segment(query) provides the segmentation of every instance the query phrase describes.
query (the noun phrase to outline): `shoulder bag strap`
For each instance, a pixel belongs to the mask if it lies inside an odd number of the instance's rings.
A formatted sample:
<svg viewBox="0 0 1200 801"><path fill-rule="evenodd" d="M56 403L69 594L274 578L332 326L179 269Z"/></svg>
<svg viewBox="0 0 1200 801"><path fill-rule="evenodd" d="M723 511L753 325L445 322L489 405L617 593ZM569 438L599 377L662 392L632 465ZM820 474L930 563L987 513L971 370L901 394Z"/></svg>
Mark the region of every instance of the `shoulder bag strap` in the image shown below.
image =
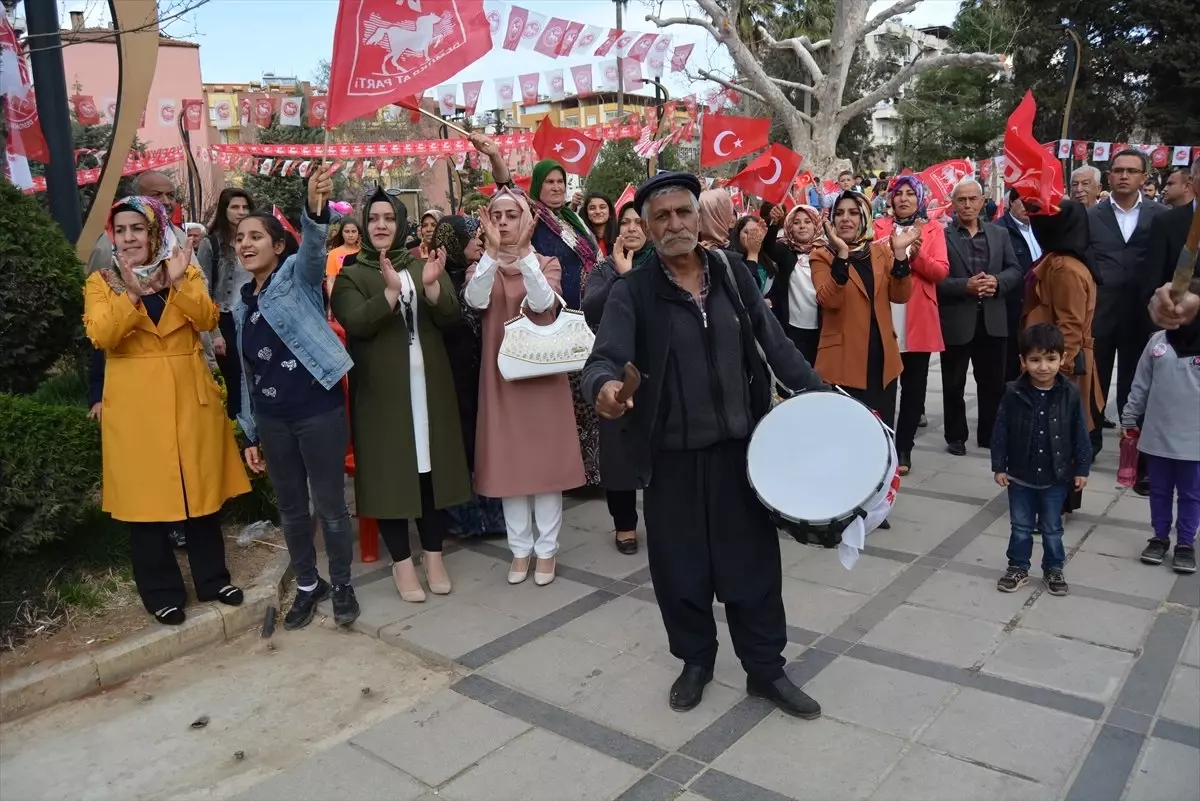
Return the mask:
<svg viewBox="0 0 1200 801"><path fill-rule="evenodd" d="M782 389L789 397L797 393L780 382L774 372L766 355L753 330L753 321L749 319L749 314L742 297L739 284L730 262L725 253L719 249L707 251L715 255L724 267L725 274L733 292L733 300L740 313L738 318L744 318L751 326L749 333L759 357L768 375L770 386Z"/></svg>

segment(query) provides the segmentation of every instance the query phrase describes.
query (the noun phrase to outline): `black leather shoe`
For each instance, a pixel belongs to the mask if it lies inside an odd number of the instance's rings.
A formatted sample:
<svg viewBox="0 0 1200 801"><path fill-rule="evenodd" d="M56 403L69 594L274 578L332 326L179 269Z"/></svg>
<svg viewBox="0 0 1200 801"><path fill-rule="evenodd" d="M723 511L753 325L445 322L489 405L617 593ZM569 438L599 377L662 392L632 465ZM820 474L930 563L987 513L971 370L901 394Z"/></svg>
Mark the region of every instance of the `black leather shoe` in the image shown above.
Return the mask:
<svg viewBox="0 0 1200 801"><path fill-rule="evenodd" d="M1150 490L1150 483L1148 478L1141 478L1136 481L1132 489L1138 495L1142 497L1148 497Z"/></svg>
<svg viewBox="0 0 1200 801"><path fill-rule="evenodd" d="M1103 416L1101 419L1101 425L1103 429L1116 429L1116 423L1108 418Z"/></svg>
<svg viewBox="0 0 1200 801"><path fill-rule="evenodd" d="M911 452L908 451L898 452L898 472L900 476L907 476L911 470L912 462Z"/></svg>
<svg viewBox="0 0 1200 801"><path fill-rule="evenodd" d="M877 528L881 530L889 530L892 528L890 523L886 518L880 522Z"/></svg>
<svg viewBox="0 0 1200 801"><path fill-rule="evenodd" d="M966 453L965 443L957 441L947 443L947 452L956 456L964 456Z"/></svg>
<svg viewBox="0 0 1200 801"><path fill-rule="evenodd" d="M921 414L918 423L918 428L924 428L928 427L928 420L925 414Z"/></svg>
<svg viewBox="0 0 1200 801"><path fill-rule="evenodd" d="M704 688L713 678L713 669L696 665L685 665L680 675L672 685L669 698L669 706L676 711L688 711L696 707L702 700Z"/></svg>
<svg viewBox="0 0 1200 801"><path fill-rule="evenodd" d="M750 696L764 699L772 702L784 713L807 720L818 718L821 713L820 705L798 687L787 677L783 676L770 683L760 682L748 677L746 686L747 692Z"/></svg>
<svg viewBox="0 0 1200 801"><path fill-rule="evenodd" d="M623 532L617 532L614 536L615 547L621 554L632 555L637 553L639 548L638 541L636 535L632 538L628 539L623 539L618 535Z"/></svg>

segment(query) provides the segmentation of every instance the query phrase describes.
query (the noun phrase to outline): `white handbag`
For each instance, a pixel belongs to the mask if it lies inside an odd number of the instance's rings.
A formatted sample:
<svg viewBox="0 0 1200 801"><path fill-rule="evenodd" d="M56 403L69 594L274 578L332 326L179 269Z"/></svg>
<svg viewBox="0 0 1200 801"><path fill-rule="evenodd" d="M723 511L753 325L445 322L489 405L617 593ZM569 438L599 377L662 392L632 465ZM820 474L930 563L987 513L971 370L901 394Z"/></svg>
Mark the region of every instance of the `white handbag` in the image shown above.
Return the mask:
<svg viewBox="0 0 1200 801"><path fill-rule="evenodd" d="M556 298L561 310L554 321L545 325L539 325L528 318L525 313L527 298L522 301L519 315L506 323L498 357L498 368L505 381L516 381L566 373L582 370L593 348L595 337L581 312L567 308L564 299L556 293Z"/></svg>

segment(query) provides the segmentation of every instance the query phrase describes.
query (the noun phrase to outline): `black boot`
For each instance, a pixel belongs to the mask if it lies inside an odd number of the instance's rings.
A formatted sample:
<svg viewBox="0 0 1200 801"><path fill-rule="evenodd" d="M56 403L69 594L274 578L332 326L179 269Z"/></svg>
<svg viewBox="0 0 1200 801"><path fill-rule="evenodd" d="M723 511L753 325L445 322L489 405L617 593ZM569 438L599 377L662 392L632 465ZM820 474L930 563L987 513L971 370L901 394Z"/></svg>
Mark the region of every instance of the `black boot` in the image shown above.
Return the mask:
<svg viewBox="0 0 1200 801"><path fill-rule="evenodd" d="M798 687L787 676L782 676L772 682L762 682L748 677L746 687L749 696L761 698L772 702L782 711L787 714L809 720L819 717L821 713L820 705Z"/></svg>
<svg viewBox="0 0 1200 801"><path fill-rule="evenodd" d="M678 711L687 711L696 707L702 700L704 688L713 678L713 669L695 665L685 665L680 675L673 684L670 691L669 702L671 709Z"/></svg>

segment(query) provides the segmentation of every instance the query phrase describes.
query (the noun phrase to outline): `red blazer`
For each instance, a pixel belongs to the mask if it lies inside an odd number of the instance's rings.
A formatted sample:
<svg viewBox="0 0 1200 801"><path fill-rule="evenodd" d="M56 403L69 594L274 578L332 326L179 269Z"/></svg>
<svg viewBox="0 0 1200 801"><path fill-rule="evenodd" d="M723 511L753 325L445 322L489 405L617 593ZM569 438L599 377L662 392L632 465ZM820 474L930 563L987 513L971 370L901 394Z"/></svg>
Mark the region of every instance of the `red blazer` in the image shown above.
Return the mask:
<svg viewBox="0 0 1200 801"><path fill-rule="evenodd" d="M939 314L936 285L947 277L949 268L944 225L937 219L924 224L920 253L912 260L913 291L906 310L906 346L908 351L926 353L939 353L945 350ZM889 240L894 227L894 217L882 217L874 220L874 237L877 242Z"/></svg>

